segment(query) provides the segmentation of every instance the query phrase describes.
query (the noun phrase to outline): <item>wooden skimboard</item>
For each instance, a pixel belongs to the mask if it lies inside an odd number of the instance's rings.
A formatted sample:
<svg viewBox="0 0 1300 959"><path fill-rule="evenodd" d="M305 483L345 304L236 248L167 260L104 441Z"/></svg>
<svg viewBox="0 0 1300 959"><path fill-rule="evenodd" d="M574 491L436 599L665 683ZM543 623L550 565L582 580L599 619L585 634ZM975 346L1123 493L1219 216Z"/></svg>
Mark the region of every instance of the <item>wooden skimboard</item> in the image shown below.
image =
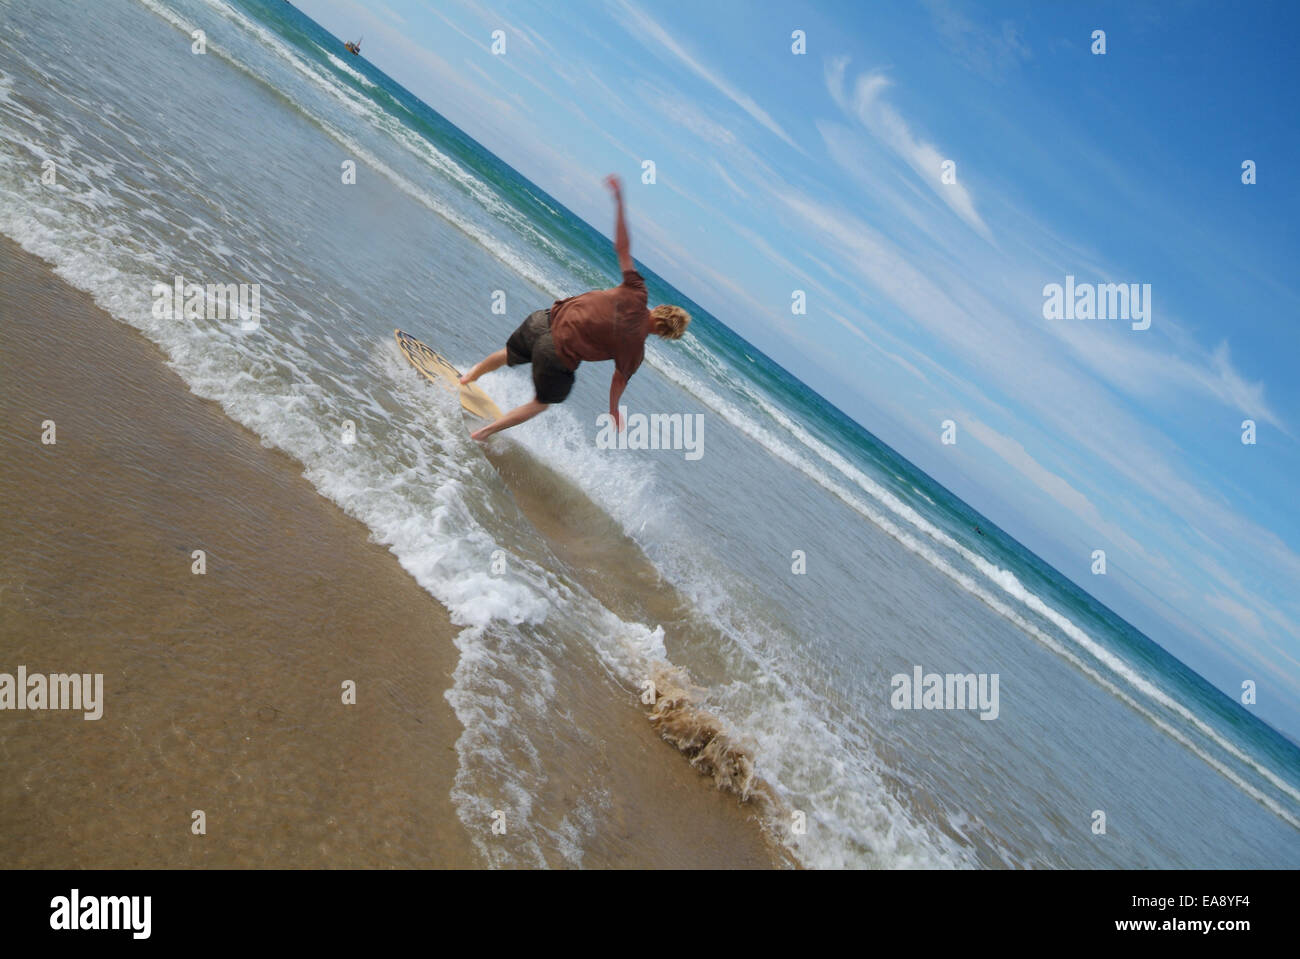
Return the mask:
<svg viewBox="0 0 1300 959"><path fill-rule="evenodd" d="M395 332L396 340L404 356L418 371L431 381L448 389L458 392L462 407L475 416L494 421L502 415L498 407L477 384L460 385L458 381L461 374L443 357L426 344L398 328Z"/></svg>

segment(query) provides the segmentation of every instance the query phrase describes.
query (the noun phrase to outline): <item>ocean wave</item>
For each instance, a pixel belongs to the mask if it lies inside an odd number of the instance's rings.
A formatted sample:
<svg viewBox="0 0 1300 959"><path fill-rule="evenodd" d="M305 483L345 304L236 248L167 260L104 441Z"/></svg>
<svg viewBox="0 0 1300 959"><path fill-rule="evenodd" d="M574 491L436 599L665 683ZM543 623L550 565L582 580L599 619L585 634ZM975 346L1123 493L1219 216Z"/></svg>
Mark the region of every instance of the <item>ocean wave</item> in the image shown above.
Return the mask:
<svg viewBox="0 0 1300 959"><path fill-rule="evenodd" d="M350 66L344 61L318 44L314 44L328 59L336 68L352 77L360 83L369 88L377 88L377 84L372 81L361 73Z"/></svg>
<svg viewBox="0 0 1300 959"><path fill-rule="evenodd" d="M933 524L812 435L764 397L740 383L751 402L803 448L842 475L912 529L961 557L986 581L1054 625L1089 656L1137 694L1181 718L1226 753L1251 768L1288 796L1300 801L1300 791L1150 681L1027 588L1011 573L974 552ZM815 464L674 363L666 362L659 367L662 372L777 457L818 484L1026 633L1063 657L1191 751L1243 791L1290 824L1300 828L1300 820L1274 800L1146 708L1050 636L979 585L971 578L840 484Z"/></svg>
<svg viewBox="0 0 1300 959"><path fill-rule="evenodd" d="M467 192L483 209L536 246L564 259L564 251L486 184L425 137L413 130L371 97L357 93L306 62L272 32L235 9L223 0L202 0L211 8L243 29L265 48L290 65L315 86L336 99L352 112L368 121L400 147ZM468 221L443 204L433 210L467 232L510 266L556 296L562 295L563 283L540 272L544 267L528 258L498 237L466 228ZM339 66L361 78L370 88L375 86L332 54L313 44ZM294 104L315 122L325 124L324 120L295 99ZM274 83L256 71L239 64L250 75L275 88ZM385 164L380 172L391 179L398 175ZM410 194L409 180L398 186ZM158 0L139 0L150 7ZM229 56L224 50L218 48L219 55Z"/></svg>

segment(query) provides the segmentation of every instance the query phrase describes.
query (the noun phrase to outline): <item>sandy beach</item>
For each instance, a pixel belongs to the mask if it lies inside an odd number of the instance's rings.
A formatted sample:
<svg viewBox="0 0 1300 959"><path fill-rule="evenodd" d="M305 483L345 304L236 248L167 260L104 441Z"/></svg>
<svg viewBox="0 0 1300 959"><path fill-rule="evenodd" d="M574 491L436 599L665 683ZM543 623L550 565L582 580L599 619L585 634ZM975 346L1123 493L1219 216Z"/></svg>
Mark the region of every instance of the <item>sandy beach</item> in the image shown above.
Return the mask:
<svg viewBox="0 0 1300 959"><path fill-rule="evenodd" d="M312 489L296 463L188 391L156 347L55 276L47 265L4 238L0 248L0 657L3 671L103 673L105 706L97 722L69 712L6 712L0 716L0 862L11 867L474 867L488 864L474 843L510 842L483 825L478 838L459 820L449 794L456 775L459 723L444 697L458 656L448 615L357 522ZM581 864L590 867L767 867L777 861L750 811L689 766L652 728L633 697L602 676L604 686L576 708L604 710L605 741L588 745L600 755L605 803ZM344 681L356 683L356 705L343 704ZM191 831L195 810L205 813L206 835ZM55 423L56 444L41 443L46 420ZM205 573L192 572L196 549L205 553ZM574 790L586 784L551 781L549 788Z"/></svg>

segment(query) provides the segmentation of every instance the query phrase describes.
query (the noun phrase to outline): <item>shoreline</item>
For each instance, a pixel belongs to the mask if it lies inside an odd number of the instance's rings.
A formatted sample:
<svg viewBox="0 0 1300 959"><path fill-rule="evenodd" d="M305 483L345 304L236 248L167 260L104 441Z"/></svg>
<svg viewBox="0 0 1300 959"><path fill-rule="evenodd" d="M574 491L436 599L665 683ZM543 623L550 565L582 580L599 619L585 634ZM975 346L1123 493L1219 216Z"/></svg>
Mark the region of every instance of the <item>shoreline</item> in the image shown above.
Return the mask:
<svg viewBox="0 0 1300 959"><path fill-rule="evenodd" d="M56 276L46 263L0 236L0 363L3 464L0 468L0 671L104 673L104 716L91 722L63 713L0 712L0 755L15 774L0 780L0 858L14 867L164 868L486 867L451 799L461 726L445 697L456 668L458 627L364 526L314 490L295 461L190 392L154 345ZM609 767L608 802L581 864L591 868L764 868L787 863L747 808L691 768L624 697L611 695L600 754ZM356 705L342 703L343 682L356 683ZM46 421L55 423L55 444L40 442ZM204 812L206 834L193 833L194 811ZM204 573L194 573L194 550L204 550Z"/></svg>

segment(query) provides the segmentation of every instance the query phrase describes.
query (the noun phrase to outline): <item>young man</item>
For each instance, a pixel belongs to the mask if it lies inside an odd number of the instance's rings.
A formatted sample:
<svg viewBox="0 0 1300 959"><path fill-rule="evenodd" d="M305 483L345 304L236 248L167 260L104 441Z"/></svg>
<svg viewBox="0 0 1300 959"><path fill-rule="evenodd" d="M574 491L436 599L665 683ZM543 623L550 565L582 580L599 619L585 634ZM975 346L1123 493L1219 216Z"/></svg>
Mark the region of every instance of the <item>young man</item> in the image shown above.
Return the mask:
<svg viewBox="0 0 1300 959"><path fill-rule="evenodd" d="M619 179L611 174L605 181L616 202L615 248L623 278L622 285L556 301L549 309L532 312L507 340L506 348L489 355L459 379L465 385L502 366L531 363L535 398L471 434L474 440L484 440L493 433L515 426L543 412L549 404L563 402L570 391L580 362L614 360L615 368L610 389L610 413L620 430L618 403L631 376L643 360L645 339L651 332L667 339L680 339L690 320L688 313L679 306L663 305L647 312L647 288L632 260Z"/></svg>

